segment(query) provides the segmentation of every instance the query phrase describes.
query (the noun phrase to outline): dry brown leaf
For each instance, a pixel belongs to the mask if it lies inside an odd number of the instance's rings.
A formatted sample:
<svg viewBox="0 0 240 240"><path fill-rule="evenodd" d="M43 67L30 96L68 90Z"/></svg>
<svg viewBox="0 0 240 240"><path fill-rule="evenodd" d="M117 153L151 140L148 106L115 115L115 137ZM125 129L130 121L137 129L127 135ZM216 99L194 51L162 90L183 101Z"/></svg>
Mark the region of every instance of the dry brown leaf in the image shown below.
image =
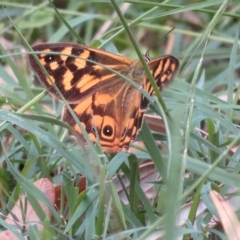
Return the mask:
<svg viewBox="0 0 240 240"><path fill-rule="evenodd" d="M27 200L25 195L21 195L20 197L14 206L11 212L7 216L5 220L8 224L16 225L21 227L25 226L27 230L28 228L27 224L36 223L38 227L38 229L42 229L42 225L40 222L40 220L32 207L29 202L27 202L26 213L22 213L21 203L24 204ZM52 204L54 205L55 201L55 194L54 187L52 183L49 179L45 178L42 178L35 182L34 184L39 190L43 192ZM51 213L49 209L43 203L39 201L39 203L41 207L45 213L49 218L51 217ZM13 218L14 214L18 221ZM25 220L23 219L23 215L25 215Z"/></svg>
<svg viewBox="0 0 240 240"><path fill-rule="evenodd" d="M0 239L3 240L18 240L18 239L11 231L7 230L0 232Z"/></svg>
<svg viewBox="0 0 240 240"><path fill-rule="evenodd" d="M154 182L160 180L160 176L158 172L156 171L155 166L152 161L139 166L140 170L140 185L146 195L149 200L150 201L154 195ZM116 177L113 178L114 184L115 182L116 189L121 200L126 204L128 203L128 200L123 190L122 186ZM122 174L121 179L126 189L129 189L129 185L130 185L128 178L124 175L123 176Z"/></svg>
<svg viewBox="0 0 240 240"><path fill-rule="evenodd" d="M62 185L58 184L60 185L55 186L55 205L58 210L60 208L61 194L62 189ZM79 193L85 190L86 188L86 177L84 176L82 176L78 184ZM66 201L66 198L65 199Z"/></svg>
<svg viewBox="0 0 240 240"><path fill-rule="evenodd" d="M235 213L232 208L227 202L220 194L215 191L211 190L209 193L212 200L216 208L221 222L228 239L235 240L240 240L240 223Z"/></svg>
<svg viewBox="0 0 240 240"><path fill-rule="evenodd" d="M157 132L165 134L166 132L166 130L163 119L161 117L147 114L144 114L144 118L146 121L150 129Z"/></svg>

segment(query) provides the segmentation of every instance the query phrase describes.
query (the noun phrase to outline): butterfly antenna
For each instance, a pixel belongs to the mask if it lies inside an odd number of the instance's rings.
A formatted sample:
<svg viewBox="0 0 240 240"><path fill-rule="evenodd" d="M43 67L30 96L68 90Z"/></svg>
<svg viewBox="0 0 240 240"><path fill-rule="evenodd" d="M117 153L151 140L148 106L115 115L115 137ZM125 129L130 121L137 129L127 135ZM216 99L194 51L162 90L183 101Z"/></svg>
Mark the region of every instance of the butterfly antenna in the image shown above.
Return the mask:
<svg viewBox="0 0 240 240"><path fill-rule="evenodd" d="M159 41L160 42L161 41L175 29L175 27L174 27L170 30L163 36L161 38Z"/></svg>
<svg viewBox="0 0 240 240"><path fill-rule="evenodd" d="M175 27L172 28L172 29L168 31L165 35L160 38L159 43L161 41L175 29ZM145 56L145 58L150 60L149 55L149 49L148 49L144 56Z"/></svg>

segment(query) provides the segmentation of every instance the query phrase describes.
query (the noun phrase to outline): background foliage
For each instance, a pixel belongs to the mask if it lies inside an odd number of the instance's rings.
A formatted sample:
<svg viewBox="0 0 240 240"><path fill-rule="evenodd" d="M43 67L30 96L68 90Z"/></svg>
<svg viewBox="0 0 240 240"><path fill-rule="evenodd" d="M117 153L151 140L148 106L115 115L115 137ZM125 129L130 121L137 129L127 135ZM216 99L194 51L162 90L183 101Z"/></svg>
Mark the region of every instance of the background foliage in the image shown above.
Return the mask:
<svg viewBox="0 0 240 240"><path fill-rule="evenodd" d="M33 187L32 182L43 177L49 178L53 183L62 185L61 203L59 209L52 209L53 219L41 218L44 230L41 234L34 228L27 230L20 226L21 233L27 235L31 240L42 236L46 239L156 239L164 235L164 239L187 239L190 235L194 239L227 239L225 234L216 222L212 228L212 216L218 216L208 192L213 189L225 196L238 196L238 188L240 184L239 169L240 140L239 121L239 74L240 58L238 53L240 8L238 1L222 1L218 0L204 1L130 1L55 1L51 4L47 1L19 1L12 2L0 2L0 45L1 57L0 76L1 80L0 95L1 166L0 173L1 195L1 213L4 217L9 212L21 193L26 193L33 203L38 199L44 199ZM65 126L60 119L63 104L52 99L34 77L27 60L26 51L31 51L29 46L41 42L76 42L118 53L133 59L137 59L136 48L144 54L149 49L151 58L167 54L171 54L179 58L181 65L180 71L173 82L161 93L168 111L159 103L158 98L154 97L148 113L163 118L166 132L151 132L145 122L137 139L145 143L146 148L135 146L140 150L134 154L126 153L119 153L115 155L104 154L96 148L83 148L67 136ZM149 196L144 186L140 187L140 183L144 179L143 172L152 161L151 180L154 184ZM79 193L76 185L79 180L79 175L85 175L87 180L86 189ZM117 11L119 7L134 37L132 41ZM206 211L196 212L204 202ZM35 210L39 216L43 213L37 204ZM119 194L119 186L124 190L125 196ZM239 209L239 202L232 205L235 210ZM128 186L122 179L128 178ZM68 203L63 205L65 195ZM159 141L161 150L154 140ZM142 169L137 167L141 164L145 164Z"/></svg>

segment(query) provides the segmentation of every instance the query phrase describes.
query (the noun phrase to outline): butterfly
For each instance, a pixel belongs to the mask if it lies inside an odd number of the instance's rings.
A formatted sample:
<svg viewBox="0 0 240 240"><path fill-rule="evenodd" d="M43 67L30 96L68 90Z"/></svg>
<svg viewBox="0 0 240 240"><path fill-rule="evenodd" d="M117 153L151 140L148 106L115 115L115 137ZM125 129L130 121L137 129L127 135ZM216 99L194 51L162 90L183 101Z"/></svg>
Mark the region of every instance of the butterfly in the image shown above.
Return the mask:
<svg viewBox="0 0 240 240"><path fill-rule="evenodd" d="M32 47L33 51L42 52L37 54L41 64L45 69L49 76L46 75L32 55L29 55L29 60L31 67L40 81L51 95L57 99L62 100L53 86L54 83L71 107L88 134L90 139L95 143L99 140L102 148L110 152L128 151L131 140L134 140L138 131L141 127L144 113L149 103L146 97L143 96L140 91L127 81L123 79L118 75L106 68L112 69L129 78L140 86L152 96L154 91L147 77L140 61L132 61L126 57L98 49L79 44L65 43L52 43L48 44L40 44ZM145 58L152 75L155 80L160 91L173 77L179 67L179 61L175 56L167 55L151 60L146 56ZM66 106L63 107L62 120L74 128L80 138L85 142L82 132Z"/></svg>

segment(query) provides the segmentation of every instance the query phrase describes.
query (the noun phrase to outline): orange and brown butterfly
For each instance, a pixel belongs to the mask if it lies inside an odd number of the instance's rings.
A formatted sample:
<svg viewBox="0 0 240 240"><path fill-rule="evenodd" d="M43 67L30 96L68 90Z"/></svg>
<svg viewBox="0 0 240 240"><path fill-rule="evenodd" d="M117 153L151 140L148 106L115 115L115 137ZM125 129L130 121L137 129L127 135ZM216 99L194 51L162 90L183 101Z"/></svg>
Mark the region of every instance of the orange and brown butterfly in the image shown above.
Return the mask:
<svg viewBox="0 0 240 240"><path fill-rule="evenodd" d="M155 92L145 74L144 70L140 61L134 62L126 57L115 54L83 45L68 43L52 43L50 44L40 44L32 47L33 51L42 52L37 54L41 64L46 70L49 76L46 75L32 55L29 55L30 65L40 81L51 95L60 100L62 100L52 85L55 84L66 100L69 104L87 132L91 140L95 143L99 140L102 148L110 152L127 151L129 147L130 142L135 139L137 132L141 127L143 115L148 105L148 100L142 95L138 89L118 75L107 69L103 66L114 70L131 79L151 95ZM177 58L173 56L167 55L151 60L146 57L146 61L151 72L160 90L172 79L179 67L179 62ZM80 138L84 140L83 135L79 127L65 105L62 116L63 121L73 127L78 134Z"/></svg>

